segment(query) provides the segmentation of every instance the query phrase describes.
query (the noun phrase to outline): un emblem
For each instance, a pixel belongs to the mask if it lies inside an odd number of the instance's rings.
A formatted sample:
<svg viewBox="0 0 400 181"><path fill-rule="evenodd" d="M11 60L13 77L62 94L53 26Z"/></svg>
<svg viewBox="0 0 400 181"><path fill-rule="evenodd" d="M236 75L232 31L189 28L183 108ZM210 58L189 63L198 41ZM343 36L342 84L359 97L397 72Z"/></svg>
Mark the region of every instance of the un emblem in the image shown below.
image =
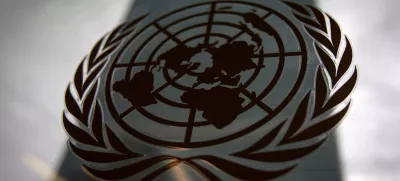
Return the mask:
<svg viewBox="0 0 400 181"><path fill-rule="evenodd" d="M349 96L356 84L357 70L352 61L352 49L348 39L342 32L334 19L317 8L286 2L280 4L286 11L279 12L266 3L262 5L246 1L211 1L186 6L158 17L145 15L117 27L98 41L92 50L84 59L79 66L65 96L66 108L63 113L64 128L69 135L69 148L84 161L83 169L90 175L98 179L111 180L131 179L152 180L176 166L184 165L206 180L238 179L243 180L269 180L282 176L295 168L300 158L309 154L318 148L347 113L351 102Z"/></svg>

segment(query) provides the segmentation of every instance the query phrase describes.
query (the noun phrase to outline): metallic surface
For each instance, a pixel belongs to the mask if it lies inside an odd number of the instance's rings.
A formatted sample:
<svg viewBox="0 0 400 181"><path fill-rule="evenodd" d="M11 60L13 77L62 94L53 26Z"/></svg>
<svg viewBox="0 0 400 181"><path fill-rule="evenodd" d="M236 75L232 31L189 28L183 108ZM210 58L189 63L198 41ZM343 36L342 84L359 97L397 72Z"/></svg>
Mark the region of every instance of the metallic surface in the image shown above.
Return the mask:
<svg viewBox="0 0 400 181"><path fill-rule="evenodd" d="M0 180L48 180L52 170L56 170L60 167L60 174L68 180L86 180L79 167L79 160L68 153L64 157L66 138L60 123L60 111L63 107L63 96L66 82L70 81L76 66L99 37L123 20L131 5L130 1L68 1L39 1L6 0L0 2L0 77L1 81L0 92L1 101L0 120ZM323 1L316 1L316 4L334 16L341 24L342 29L349 35L355 51L355 61L362 69L359 87L354 94L354 103L349 115L340 127L338 142L340 154L336 150L336 142L332 141L302 161L301 167L281 180L296 180L300 178L306 180L329 180L339 180L339 172L343 170L343 179L353 181L367 181L371 180L394 181L400 179L398 172L400 152L396 142L400 136L397 130L399 126L396 111L399 107L398 96L399 89L397 65L398 33L400 23L396 20L398 3L396 0L375 1ZM179 167L171 173L179 178L196 177L194 173L182 173ZM138 1L138 5L146 3L151 1ZM166 1L161 7L169 6ZM45 168L40 170L31 168Z"/></svg>

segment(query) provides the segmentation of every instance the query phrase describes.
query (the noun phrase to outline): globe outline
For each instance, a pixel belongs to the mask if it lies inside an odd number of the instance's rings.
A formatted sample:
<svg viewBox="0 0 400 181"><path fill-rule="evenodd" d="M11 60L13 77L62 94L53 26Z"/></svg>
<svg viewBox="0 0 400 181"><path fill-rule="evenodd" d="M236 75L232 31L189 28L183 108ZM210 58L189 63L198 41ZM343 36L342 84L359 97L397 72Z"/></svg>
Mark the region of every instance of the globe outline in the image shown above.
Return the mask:
<svg viewBox="0 0 400 181"><path fill-rule="evenodd" d="M191 142L187 143L179 142L172 142L163 140L159 140L155 138L145 135L137 131L133 128L126 124L117 111L113 109L112 102L110 94L110 90L106 88L106 97L107 105L113 117L116 121L122 128L133 136L151 144L170 147L170 146L177 147L182 147L191 148L209 146L222 143L228 141L238 138L240 135L244 135L252 131L243 131L246 130L253 130L257 127L263 125L263 120L267 120L273 118L280 110L272 112L274 114L270 114L255 124L243 130L239 131L240 134L234 133L233 134L212 140L200 142ZM254 3L244 2L236 1L238 2L234 2L226 1L233 4L237 3L241 4L242 3L247 4L258 7L271 12L276 15L288 24L292 31L296 34L297 40L300 46L301 52L303 52L302 59L302 72L298 75L303 74L298 80L291 90L292 98L297 91L304 77L306 67L304 65L307 60L307 55L305 43L303 38L299 30L284 16L272 9L268 7L262 6ZM139 35L153 23L159 21L165 17L181 11L186 10L192 7L210 4L213 2L207 2L205 3L201 3L182 8L158 18L148 25L142 28L134 37L130 39L120 51L117 56L116 60L121 56L121 54L128 45L134 40L137 35ZM108 76L107 74L106 87L110 87L109 86L111 77L110 72L112 76L112 71L110 71ZM280 53L282 53L282 48L284 52L284 47L280 47ZM115 66L116 61L114 61L112 66ZM288 103L287 98L283 102ZM224 1L219 2L214 2L215 3L223 3ZM296 91L292 90L297 86ZM141 46L145 46L144 42ZM281 107L282 110L282 105L277 107ZM282 59L282 56L279 57ZM113 68L109 69L112 70Z"/></svg>

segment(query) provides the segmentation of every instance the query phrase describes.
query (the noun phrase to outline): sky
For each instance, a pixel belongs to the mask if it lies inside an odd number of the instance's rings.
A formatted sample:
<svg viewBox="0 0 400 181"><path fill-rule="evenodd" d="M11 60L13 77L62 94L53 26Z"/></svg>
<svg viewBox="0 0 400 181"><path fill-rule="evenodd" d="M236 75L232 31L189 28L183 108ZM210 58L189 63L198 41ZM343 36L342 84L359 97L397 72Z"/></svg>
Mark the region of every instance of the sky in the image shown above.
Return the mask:
<svg viewBox="0 0 400 181"><path fill-rule="evenodd" d="M133 2L129 0L108 1L104 0L68 0L1 0L0 5L0 170L0 180L44 180L52 170L57 168L62 160L67 139L61 124L61 111L64 107L63 99L66 85L72 78L76 67L98 38L124 20ZM399 40L400 22L397 17L400 0L362 0L317 0L316 5L333 16L340 24L344 33L348 35L353 47L354 61L358 65L360 72L357 88L352 95L353 103L349 113L338 129L338 145L344 180L351 181L396 181L400 179L400 147L397 143L400 136L400 117L398 113L400 106L399 96L400 88L400 73L397 69L400 63L397 59L400 46ZM34 170L28 163L33 160L42 164L47 172Z"/></svg>

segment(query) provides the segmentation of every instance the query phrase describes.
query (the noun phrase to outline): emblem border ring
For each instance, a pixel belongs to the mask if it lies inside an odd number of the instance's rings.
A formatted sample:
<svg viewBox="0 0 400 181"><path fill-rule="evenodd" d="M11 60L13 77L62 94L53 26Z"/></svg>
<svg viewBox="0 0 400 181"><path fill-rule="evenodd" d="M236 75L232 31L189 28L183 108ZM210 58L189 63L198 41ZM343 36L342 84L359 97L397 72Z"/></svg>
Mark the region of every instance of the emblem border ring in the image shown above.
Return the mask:
<svg viewBox="0 0 400 181"><path fill-rule="evenodd" d="M223 137L205 141L185 143L183 142L173 142L161 140L148 136L136 130L127 124L120 116L118 112L113 105L113 101L111 97L111 90L110 86L113 72L111 70L107 73L105 93L107 106L116 123L124 130L131 135L141 140L154 145L166 147L196 148L221 144L238 138L247 134L259 128L277 115L281 111L282 111L298 92L304 80L307 69L308 53L306 44L303 36L299 29L285 16L270 8L259 4L241 1L240 2L222 1L216 2L207 2L199 3L184 7L171 12L164 15L149 23L138 31L134 36L129 39L117 53L117 55L112 63L112 67L115 65L129 45L140 35L155 22L159 21L175 13L195 7L215 3L223 3L244 4L260 8L270 12L278 17L285 22L286 25L289 26L298 42L301 54L301 65L297 80L286 98L274 109L272 113L261 119L248 127L229 135ZM284 56L280 56L280 61L284 60Z"/></svg>

